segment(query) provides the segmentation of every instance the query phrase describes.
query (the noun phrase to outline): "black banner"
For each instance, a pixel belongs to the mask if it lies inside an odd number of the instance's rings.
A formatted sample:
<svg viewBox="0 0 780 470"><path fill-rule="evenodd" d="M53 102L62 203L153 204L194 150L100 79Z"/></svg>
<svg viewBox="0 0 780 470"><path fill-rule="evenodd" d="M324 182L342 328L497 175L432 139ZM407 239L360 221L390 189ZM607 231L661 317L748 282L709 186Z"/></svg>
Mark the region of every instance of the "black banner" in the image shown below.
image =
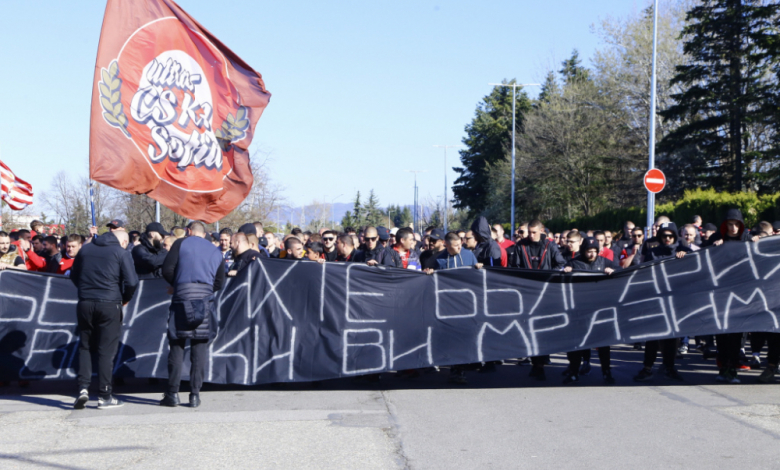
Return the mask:
<svg viewBox="0 0 780 470"><path fill-rule="evenodd" d="M437 272L430 276L418 272L353 264L263 260L252 265L230 281L217 296L216 320L219 335L210 343L206 382L246 384L316 380L438 365L461 364L545 354L654 339L746 331L780 331L776 312L780 307L780 237L770 237L755 243L727 243L671 260L622 271L609 276L588 273L574 274L517 270L463 268ZM58 276L7 270L0 272L0 379L73 379L77 362L76 291L69 279ZM123 330L115 368L117 377L167 377L167 324L169 300L165 280L143 280L132 302L124 310Z"/></svg>

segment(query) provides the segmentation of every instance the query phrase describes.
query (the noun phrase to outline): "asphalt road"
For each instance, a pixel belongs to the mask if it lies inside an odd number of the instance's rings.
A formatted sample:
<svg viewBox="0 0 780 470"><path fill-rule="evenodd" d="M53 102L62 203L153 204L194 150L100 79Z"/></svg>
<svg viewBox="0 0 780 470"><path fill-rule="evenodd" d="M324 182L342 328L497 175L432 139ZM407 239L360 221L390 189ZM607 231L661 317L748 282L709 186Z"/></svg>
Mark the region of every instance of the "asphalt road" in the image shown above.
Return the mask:
<svg viewBox="0 0 780 470"><path fill-rule="evenodd" d="M780 411L778 385L757 384L758 370L741 373L742 385L716 384L714 360L704 361L699 353L689 353L681 362L682 384L657 377L648 384L635 384L630 378L638 371L642 355L626 346L613 350L613 372L618 384L609 386L603 384L595 351L593 372L574 387L561 385L565 356L553 356L553 365L547 367L547 382L538 382L528 377L529 367L508 363L489 375L469 371L467 385L448 384L446 368L410 380L387 372L378 383L351 379L332 380L317 384L284 384L250 387L206 385L200 409L157 407L162 385L151 385L144 379L135 379L116 387L115 393L128 403L120 409L97 410L94 398L85 410L72 410L75 382L36 382L26 389L14 384L0 388L0 468L100 469L325 468L349 469L592 468L713 468L780 469Z"/></svg>

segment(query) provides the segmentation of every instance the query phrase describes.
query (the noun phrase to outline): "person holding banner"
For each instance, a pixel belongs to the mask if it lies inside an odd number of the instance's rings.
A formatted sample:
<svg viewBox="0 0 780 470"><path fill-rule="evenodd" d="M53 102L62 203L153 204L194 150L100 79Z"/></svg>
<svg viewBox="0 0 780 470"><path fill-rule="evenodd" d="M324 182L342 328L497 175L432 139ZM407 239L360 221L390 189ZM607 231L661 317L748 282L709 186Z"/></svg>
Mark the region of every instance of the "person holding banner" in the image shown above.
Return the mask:
<svg viewBox="0 0 780 470"><path fill-rule="evenodd" d="M657 358L659 346L661 350L664 373L666 377L673 380L682 381L683 377L678 372L675 367L675 360L677 352L677 338L668 338L670 339L646 341L643 369L634 377L634 381L640 382L652 380L653 376L652 368ZM677 225L673 222L662 222L658 227L656 238L659 242L659 245L649 249L646 256L646 262L664 259L679 259L684 257L686 253L692 251L687 246L679 243Z"/></svg>
<svg viewBox="0 0 780 470"><path fill-rule="evenodd" d="M177 407L180 402L178 394L180 385L184 352L186 341L190 340L191 361L190 378L191 391L189 397L190 407L198 407L201 402L199 394L203 381L208 350L207 343L216 336L216 325L213 317L214 307L213 293L217 291L223 286L226 276L223 257L219 249L205 239L206 233L205 226L200 222L195 222L190 225L191 236L180 239L174 243L165 260L162 270L163 276L172 287L171 292L173 296L169 311L168 332L169 345L168 370L168 386L163 398L160 402L160 406Z"/></svg>
<svg viewBox="0 0 780 470"><path fill-rule="evenodd" d="M569 273L573 271L598 272L610 275L616 270L611 266L612 262L605 257L600 255L601 247L601 242L593 238L586 238L581 246L579 256L567 262L564 272ZM564 373L566 377L563 384L575 384L579 382L579 374L586 375L590 372L590 363L591 349L568 352L569 367ZM611 355L610 346L597 347L605 385L611 385L616 382L610 371ZM579 368L582 363L583 369Z"/></svg>

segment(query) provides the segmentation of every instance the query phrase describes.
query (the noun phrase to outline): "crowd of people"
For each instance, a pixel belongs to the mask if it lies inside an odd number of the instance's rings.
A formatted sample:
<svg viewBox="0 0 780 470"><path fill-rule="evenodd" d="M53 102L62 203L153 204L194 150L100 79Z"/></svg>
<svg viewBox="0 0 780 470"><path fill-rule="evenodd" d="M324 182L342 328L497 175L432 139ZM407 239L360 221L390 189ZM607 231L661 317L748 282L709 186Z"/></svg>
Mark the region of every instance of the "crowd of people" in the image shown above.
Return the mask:
<svg viewBox="0 0 780 470"><path fill-rule="evenodd" d="M610 275L618 270L662 259L683 258L687 253L732 242L750 242L780 234L780 222L761 222L749 230L739 209L731 209L719 226L703 222L699 215L681 227L662 215L647 232L628 220L620 232L573 228L557 233L546 229L540 220L520 223L512 237L507 235L502 224L491 224L481 216L468 229L445 232L437 227L427 227L421 235L410 228L346 227L341 231L324 228L316 232L293 228L287 235L265 230L261 222L245 223L234 232L230 227L210 234L199 221L167 231L159 222L148 224L143 231L127 231L124 221L116 218L107 224L108 233L98 236L96 227L91 227L87 235L74 234L63 236L41 234L43 223L34 220L32 228L0 233L0 269L23 269L80 278L109 275L116 277L120 290L111 293L111 301L125 304L131 299L139 278L164 277L173 287L174 301L171 308L169 385L161 405L177 406L184 340L191 339L193 359L191 404L199 404L198 392L202 382L202 369L211 325L191 321L189 310L176 317L174 306L204 298L223 284L225 278L234 276L261 257L321 263L344 262L417 270L430 275L436 271L470 266L479 269L487 267L570 272L598 272ZM717 381L739 384L738 370L763 368L759 381L773 383L780 358L780 333L753 332L697 337L671 339L634 344L635 349L644 349L644 364L633 379L640 382L652 380L659 349L662 357L661 374L670 380L683 380L674 363L679 356L696 347L706 358L715 358L718 365ZM591 350L567 351L568 365L562 383L575 384L591 371ZM114 256L118 263L111 275L100 262L87 269L77 256L89 245L112 248L98 257ZM466 371L493 372L497 362L451 366L449 380L454 383L467 383ZM546 381L545 366L550 363L549 356L520 358L520 364L531 364L530 376ZM604 383L615 384L610 368L610 346L597 347ZM189 258L181 252L210 261L208 267L187 266L188 272L202 272L198 279L191 273L183 278L178 267ZM110 404L110 366L101 366L101 399ZM100 299L100 295L82 294L83 282L73 279L79 289L79 302ZM768 348L765 366L759 356L765 344ZM81 374L80 385L83 393L90 381ZM79 367L91 370L90 359L82 359ZM89 348L90 337L82 335L82 348ZM749 341L752 357L745 355L745 342ZM119 247L126 252L123 258L116 258ZM403 370L403 374L414 376L420 372ZM79 327L89 328L79 316ZM86 403L82 392L77 405ZM113 349L107 344L103 356ZM199 283L209 285L205 289L195 286Z"/></svg>

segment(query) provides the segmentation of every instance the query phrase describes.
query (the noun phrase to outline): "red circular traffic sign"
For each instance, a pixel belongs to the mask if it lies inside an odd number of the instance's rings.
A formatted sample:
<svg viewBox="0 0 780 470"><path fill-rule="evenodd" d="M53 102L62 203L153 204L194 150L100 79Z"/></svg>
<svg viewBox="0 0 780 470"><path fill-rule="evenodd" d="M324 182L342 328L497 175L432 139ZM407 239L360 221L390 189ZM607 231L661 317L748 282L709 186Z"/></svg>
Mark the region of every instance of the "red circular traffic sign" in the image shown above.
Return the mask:
<svg viewBox="0 0 780 470"><path fill-rule="evenodd" d="M644 179L644 184L647 190L653 193L658 193L664 189L666 181L665 176L661 170L655 169L651 169L645 174Z"/></svg>

